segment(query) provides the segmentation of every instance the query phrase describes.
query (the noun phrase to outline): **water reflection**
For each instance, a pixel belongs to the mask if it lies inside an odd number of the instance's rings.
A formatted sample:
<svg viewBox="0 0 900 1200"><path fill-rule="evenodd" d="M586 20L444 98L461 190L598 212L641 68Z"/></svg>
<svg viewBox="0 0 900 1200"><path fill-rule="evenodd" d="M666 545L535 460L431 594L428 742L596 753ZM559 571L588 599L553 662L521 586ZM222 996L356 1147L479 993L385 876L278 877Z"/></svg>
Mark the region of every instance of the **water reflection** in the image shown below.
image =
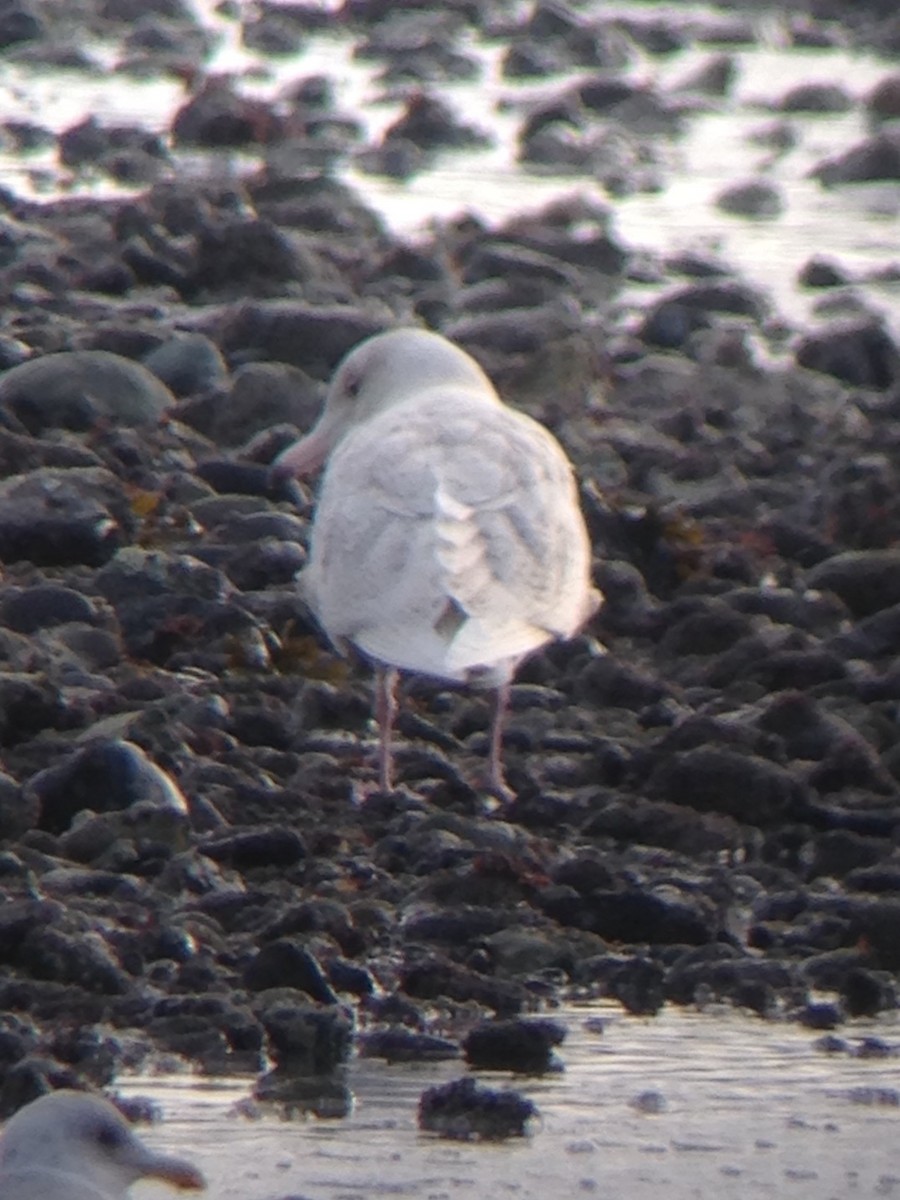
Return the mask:
<svg viewBox="0 0 900 1200"><path fill-rule="evenodd" d="M887 1195L900 1181L897 1135L900 1112L900 1059L851 1054L868 1035L878 1034L890 1052L900 1041L897 1021L852 1026L843 1034L847 1049L826 1053L816 1048L818 1034L735 1014L667 1010L652 1020L619 1017L612 1008L564 1011L570 1034L562 1049L566 1072L534 1080L481 1075L494 1086L514 1086L534 1101L541 1115L532 1138L495 1145L447 1143L416 1130L416 1107L425 1087L464 1075L462 1063L387 1065L368 1059L352 1061L348 1079L355 1103L344 1120L286 1120L264 1105L257 1120L236 1114L252 1088L252 1080L141 1079L128 1081L125 1091L155 1096L168 1120L151 1138L176 1150L195 1153L211 1181L211 1197L270 1200L291 1195L317 1200L388 1194L423 1199L501 1194L524 1200L543 1200L583 1193L638 1200L661 1196L720 1200L758 1195L820 1200ZM601 1027L590 1017L610 1017ZM145 1197L163 1195L146 1188Z"/></svg>

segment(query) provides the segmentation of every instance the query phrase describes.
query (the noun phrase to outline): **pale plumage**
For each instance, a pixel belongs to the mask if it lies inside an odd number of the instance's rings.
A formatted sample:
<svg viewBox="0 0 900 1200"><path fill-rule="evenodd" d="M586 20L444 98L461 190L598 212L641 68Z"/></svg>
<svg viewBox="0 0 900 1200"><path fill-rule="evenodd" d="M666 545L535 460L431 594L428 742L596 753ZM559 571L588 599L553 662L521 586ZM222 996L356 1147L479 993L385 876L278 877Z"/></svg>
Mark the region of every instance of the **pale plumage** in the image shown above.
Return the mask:
<svg viewBox="0 0 900 1200"><path fill-rule="evenodd" d="M570 464L556 440L538 422L503 405L483 370L465 352L439 335L405 328L375 336L354 349L335 372L321 418L311 433L280 456L274 467L281 474L303 474L328 461L318 501L303 587L324 629L338 647L351 642L389 673L381 680L379 714L382 731L381 783L390 787L389 727L394 670L399 669L447 679L497 686L500 690L491 757L491 782L497 792L505 792L500 761L500 725L506 690L519 661L548 641L574 635L597 607L599 596L590 586L590 549Z"/></svg>
<svg viewBox="0 0 900 1200"><path fill-rule="evenodd" d="M8 1123L0 1138L0 1199L5 1200L124 1200L131 1185L143 1178L161 1179L176 1188L199 1189L206 1185L201 1173L188 1161L155 1152L143 1143L114 1106L99 1096L64 1089L41 1097L18 1111Z"/></svg>

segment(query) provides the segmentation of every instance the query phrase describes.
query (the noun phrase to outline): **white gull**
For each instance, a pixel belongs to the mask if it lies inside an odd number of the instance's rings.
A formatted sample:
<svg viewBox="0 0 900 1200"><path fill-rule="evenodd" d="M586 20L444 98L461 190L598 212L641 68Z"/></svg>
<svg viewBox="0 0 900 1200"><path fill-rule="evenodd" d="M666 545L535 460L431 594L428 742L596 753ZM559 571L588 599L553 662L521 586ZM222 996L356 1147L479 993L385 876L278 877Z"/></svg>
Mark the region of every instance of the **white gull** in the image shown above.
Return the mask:
<svg viewBox="0 0 900 1200"><path fill-rule="evenodd" d="M189 1161L155 1152L140 1140L117 1109L102 1097L76 1091L62 1090L43 1096L22 1108L10 1119L0 1139L0 1197L4 1200L124 1200L130 1185L143 1178L161 1179L178 1188L200 1189L206 1185L202 1175Z"/></svg>
<svg viewBox="0 0 900 1200"><path fill-rule="evenodd" d="M535 420L506 406L479 365L459 347L436 333L410 328L390 331L367 339L348 354L333 376L320 419L308 435L278 456L273 469L280 477L308 474L327 461L312 530L308 565L300 578L305 594L327 635L339 650L351 643L373 661L377 669L376 713L380 729L380 787L391 789L391 736L398 669L497 689L489 762L489 786L496 795L509 798L502 767L502 726L510 682L520 661L549 641L575 635L601 602L590 581L591 551L570 462L554 437Z"/></svg>

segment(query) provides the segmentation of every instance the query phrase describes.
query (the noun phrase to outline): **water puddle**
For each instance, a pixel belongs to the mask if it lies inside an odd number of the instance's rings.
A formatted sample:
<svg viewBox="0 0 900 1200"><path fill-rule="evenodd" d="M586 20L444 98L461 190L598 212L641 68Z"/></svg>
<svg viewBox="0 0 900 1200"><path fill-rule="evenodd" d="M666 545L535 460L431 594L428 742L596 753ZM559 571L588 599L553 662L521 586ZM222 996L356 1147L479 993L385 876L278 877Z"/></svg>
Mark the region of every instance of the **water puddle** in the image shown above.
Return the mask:
<svg viewBox="0 0 900 1200"><path fill-rule="evenodd" d="M733 1012L707 1013L671 1009L652 1019L629 1018L596 1006L561 1013L570 1031L562 1049L565 1072L538 1079L478 1075L495 1086L513 1085L534 1100L542 1115L532 1137L496 1145L446 1142L417 1132L416 1111L419 1094L427 1087L463 1075L462 1063L396 1066L365 1059L351 1063L352 1112L346 1119L285 1121L269 1113L254 1121L234 1114L234 1104L249 1094L251 1079L201 1080L185 1077L128 1079L123 1092L154 1096L167 1118L149 1139L195 1157L209 1176L211 1196L221 1200L273 1200L287 1196L318 1200L394 1196L425 1200L460 1198L542 1200L580 1195L639 1200L726 1200L759 1196L812 1200L844 1200L900 1193L900 1059L822 1053L815 1032L751 1019ZM892 1043L900 1026L882 1021L877 1026L858 1024L845 1037L853 1048L875 1033ZM143 1184L134 1192L149 1200L165 1193Z"/></svg>
<svg viewBox="0 0 900 1200"><path fill-rule="evenodd" d="M829 191L807 177L812 165L847 148L867 134L862 108L843 114L793 114L787 119L795 135L795 146L778 157L748 143L747 134L777 118L766 107L798 83L838 81L859 101L892 67L882 59L841 49L796 49L786 46L777 19L761 17L755 46L728 48L738 70L733 93L718 110L690 118L684 134L669 145L663 190L610 199L616 232L632 247L657 252L687 249L717 252L771 295L777 311L790 320L806 322L816 296L796 288L797 273L813 253L831 257L853 273L868 274L900 260L897 232L900 192L896 184L866 185ZM441 84L440 91L468 121L489 129L495 140L488 150L442 156L436 166L403 183L360 173L349 164L341 172L396 231L414 233L433 221L472 211L492 223L540 206L565 193L582 192L609 199L591 179L529 173L515 162L515 138L524 105L562 90L567 79L559 75L538 83L511 83L500 76L502 45L474 44L468 48L482 60L483 74L477 82ZM133 121L163 131L186 96L176 80L143 81L115 74L111 47L91 48L110 70L93 78L66 71L38 72L8 63L0 80L0 103L7 118L29 118L58 132L93 112L107 121ZM372 65L355 61L350 36L323 34L312 36L300 56L261 59L241 46L238 23L219 17L214 0L202 0L198 7L220 38L208 70L238 76L242 90L272 98L288 83L318 72L332 78L338 110L363 121L370 141L399 113L398 103L384 103ZM25 157L0 150L0 176L21 194L54 195L61 189L107 195L116 189L109 181L85 176L66 179L51 148ZM761 174L783 190L786 211L777 219L749 221L720 212L713 201L726 184ZM630 75L666 91L716 52L716 47L696 46L660 60L638 55ZM241 173L259 162L250 155L191 155L180 156L179 170L199 175ZM900 283L867 286L869 300L900 326ZM597 7L604 14L652 19L667 7L622 1ZM685 4L677 11L687 18L712 10Z"/></svg>

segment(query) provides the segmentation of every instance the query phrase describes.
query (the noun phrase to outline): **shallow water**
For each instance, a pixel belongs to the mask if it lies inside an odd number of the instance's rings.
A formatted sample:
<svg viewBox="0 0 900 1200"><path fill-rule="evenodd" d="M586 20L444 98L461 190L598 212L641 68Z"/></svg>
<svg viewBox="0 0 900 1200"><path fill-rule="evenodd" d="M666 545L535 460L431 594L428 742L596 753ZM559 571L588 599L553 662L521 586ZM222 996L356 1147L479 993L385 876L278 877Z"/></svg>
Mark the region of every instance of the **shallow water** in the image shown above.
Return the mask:
<svg viewBox="0 0 900 1200"><path fill-rule="evenodd" d="M636 1200L664 1195L673 1200L743 1200L754 1196L825 1200L886 1196L900 1191L900 1059L827 1054L814 1047L818 1034L729 1012L703 1013L672 1009L648 1020L621 1016L612 1008L571 1009L560 1015L571 1031L561 1050L566 1071L539 1079L478 1075L495 1086L516 1086L537 1104L541 1117L530 1137L501 1144L456 1143L417 1133L417 1098L426 1087L464 1074L462 1063L392 1066L371 1060L354 1060L349 1077L355 1104L344 1120L284 1121L269 1113L256 1120L234 1115L232 1106L249 1092L251 1080L201 1081L184 1077L128 1080L122 1091L156 1097L167 1118L149 1140L192 1155L206 1171L215 1200L271 1200L292 1195L318 1200L389 1196L427 1200L479 1197L549 1200L581 1194ZM894 1045L900 1024L880 1022L878 1028L862 1023L843 1033L852 1046L876 1032ZM663 1097L664 1111L647 1114L633 1103L648 1090ZM164 1191L141 1184L143 1200L164 1196ZM598 1016L604 1019L604 1032L594 1032Z"/></svg>
<svg viewBox="0 0 900 1200"><path fill-rule="evenodd" d="M778 20L761 16L755 47L728 49L739 67L734 92L716 111L691 118L685 134L669 145L662 191L610 200L591 179L533 174L519 168L513 159L522 103L561 91L567 79L556 75L541 83L510 84L499 76L502 45L472 46L484 64L479 82L442 85L441 90L462 115L495 135L491 149L442 156L436 167L402 183L345 169L344 174L395 229L415 233L431 220L473 211L493 223L567 193L583 192L608 200L614 213L614 228L630 246L655 252L694 249L716 251L773 296L776 312L793 322L809 321L816 293L803 293L794 285L798 271L813 253L829 256L853 272L868 273L900 262L900 186L895 182L828 190L806 177L812 165L847 148L867 133L862 109L839 115L790 115L789 123L797 135L795 147L779 158L747 143L747 134L776 118L769 106L797 82L839 82L859 100L896 65L871 55L838 50L786 49ZM7 63L0 79L0 106L7 117L29 117L58 132L93 112L108 121L135 121L164 130L186 95L177 80L141 81L115 75L112 47L92 47L112 73L92 78L76 72L35 72ZM335 84L337 109L362 119L372 139L397 116L397 104L382 103L370 64L354 63L350 38L317 34L300 56L263 60L241 47L236 23L217 18L215 0L201 0L198 6L222 39L208 69L237 74L244 90L273 97L287 83L317 72L329 75ZM22 157L0 150L0 177L21 194L56 195L59 189L108 193L114 189L107 179L65 178L51 150ZM713 201L727 184L761 174L784 190L785 213L773 220L749 220L718 212ZM717 47L700 46L657 60L640 55L629 73L666 91L716 52ZM182 156L182 171L226 175L254 166L252 155ZM900 283L868 284L865 296L900 331ZM623 13L651 18L668 6L620 1L597 6L604 15ZM681 16L709 10L696 5L678 5Z"/></svg>

